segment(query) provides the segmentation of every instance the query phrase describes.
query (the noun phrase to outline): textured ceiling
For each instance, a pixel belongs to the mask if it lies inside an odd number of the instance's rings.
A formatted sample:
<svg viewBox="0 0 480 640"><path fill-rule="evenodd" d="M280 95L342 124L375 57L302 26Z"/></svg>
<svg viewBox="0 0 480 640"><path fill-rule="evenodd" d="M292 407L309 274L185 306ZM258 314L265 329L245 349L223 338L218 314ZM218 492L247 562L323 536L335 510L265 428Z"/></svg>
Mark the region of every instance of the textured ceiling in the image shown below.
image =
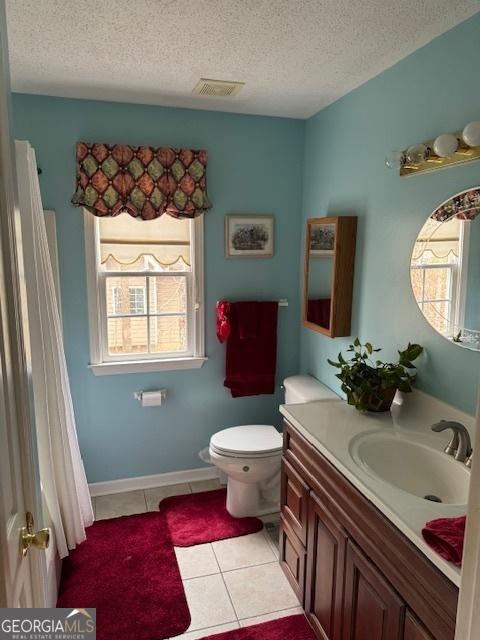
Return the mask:
<svg viewBox="0 0 480 640"><path fill-rule="evenodd" d="M303 118L308 117L479 10L480 0L6 0L13 91L49 95L142 103ZM238 96L230 99L195 96L190 92L200 77L244 81L246 85Z"/></svg>

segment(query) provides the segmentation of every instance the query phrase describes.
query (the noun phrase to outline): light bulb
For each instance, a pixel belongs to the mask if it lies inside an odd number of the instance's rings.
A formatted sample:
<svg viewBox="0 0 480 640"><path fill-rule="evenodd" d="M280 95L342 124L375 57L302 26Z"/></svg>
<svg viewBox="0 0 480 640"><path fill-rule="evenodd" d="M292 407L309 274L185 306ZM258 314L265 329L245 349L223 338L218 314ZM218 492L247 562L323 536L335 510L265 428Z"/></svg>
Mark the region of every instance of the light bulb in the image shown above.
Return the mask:
<svg viewBox="0 0 480 640"><path fill-rule="evenodd" d="M433 149L436 155L440 157L448 157L454 154L458 147L458 140L456 136L452 134L442 134L435 139L433 145Z"/></svg>
<svg viewBox="0 0 480 640"><path fill-rule="evenodd" d="M462 135L463 140L469 147L473 147L480 146L480 121L472 121L465 126L463 130Z"/></svg>
<svg viewBox="0 0 480 640"><path fill-rule="evenodd" d="M392 151L385 159L385 163L388 168L398 170L402 167L405 162L405 155L403 151Z"/></svg>
<svg viewBox="0 0 480 640"><path fill-rule="evenodd" d="M429 155L429 151L425 144L416 144L408 148L406 154L406 159L407 163L415 165L425 162Z"/></svg>

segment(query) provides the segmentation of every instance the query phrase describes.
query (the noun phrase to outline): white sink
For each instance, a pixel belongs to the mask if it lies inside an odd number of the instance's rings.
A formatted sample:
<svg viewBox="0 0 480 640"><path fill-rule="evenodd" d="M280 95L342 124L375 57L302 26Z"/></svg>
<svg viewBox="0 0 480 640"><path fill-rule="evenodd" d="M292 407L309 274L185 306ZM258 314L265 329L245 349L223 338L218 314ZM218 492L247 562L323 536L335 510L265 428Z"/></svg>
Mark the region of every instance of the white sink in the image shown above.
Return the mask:
<svg viewBox="0 0 480 640"><path fill-rule="evenodd" d="M398 435L375 432L356 436L350 443L350 453L356 464L374 478L379 479L418 499L425 500L425 496L436 496L443 504L458 505L467 505L470 473L467 467L442 451L425 444L425 439L407 438Z"/></svg>

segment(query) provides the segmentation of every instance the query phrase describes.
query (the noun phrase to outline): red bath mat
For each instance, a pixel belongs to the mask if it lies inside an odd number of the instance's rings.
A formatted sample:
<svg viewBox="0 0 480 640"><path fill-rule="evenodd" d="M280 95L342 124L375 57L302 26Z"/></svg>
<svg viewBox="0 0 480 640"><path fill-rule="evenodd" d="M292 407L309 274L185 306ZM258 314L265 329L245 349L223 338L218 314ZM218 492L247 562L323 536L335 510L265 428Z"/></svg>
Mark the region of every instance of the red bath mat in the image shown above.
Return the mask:
<svg viewBox="0 0 480 640"><path fill-rule="evenodd" d="M97 640L160 640L184 633L190 624L190 616L172 543L164 514L155 512L97 521L87 531L87 540L80 544L63 562L62 575L57 607L86 608L95 607L97 611Z"/></svg>
<svg viewBox="0 0 480 640"><path fill-rule="evenodd" d="M315 640L315 636L304 615L295 615L239 629L207 636L201 640Z"/></svg>
<svg viewBox="0 0 480 640"><path fill-rule="evenodd" d="M262 529L263 525L262 521L256 517L236 518L232 517L226 509L226 488L198 493L168 497L162 500L159 505L161 513L165 513L173 544L180 547L185 547L254 533Z"/></svg>

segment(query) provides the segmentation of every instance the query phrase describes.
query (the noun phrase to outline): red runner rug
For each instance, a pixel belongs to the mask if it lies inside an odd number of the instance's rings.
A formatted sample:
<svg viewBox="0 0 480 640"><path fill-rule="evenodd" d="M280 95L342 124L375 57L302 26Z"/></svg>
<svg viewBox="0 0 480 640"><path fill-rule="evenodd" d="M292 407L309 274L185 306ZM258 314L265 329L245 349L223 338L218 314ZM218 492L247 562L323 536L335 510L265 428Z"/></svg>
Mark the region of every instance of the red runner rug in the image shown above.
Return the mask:
<svg viewBox="0 0 480 640"><path fill-rule="evenodd" d="M200 640L316 640L313 632L304 615L295 615L235 630L207 636Z"/></svg>
<svg viewBox="0 0 480 640"><path fill-rule="evenodd" d="M261 520L253 517L235 518L230 515L226 508L226 488L212 491L169 497L162 500L159 506L161 513L165 514L173 544L180 547L185 547L254 533L262 529L263 525Z"/></svg>
<svg viewBox="0 0 480 640"><path fill-rule="evenodd" d="M190 615L168 527L163 513L154 512L97 521L87 531L87 540L80 544L63 562L62 575L57 606L71 608L97 608L97 640L161 640L185 633L190 623Z"/></svg>

